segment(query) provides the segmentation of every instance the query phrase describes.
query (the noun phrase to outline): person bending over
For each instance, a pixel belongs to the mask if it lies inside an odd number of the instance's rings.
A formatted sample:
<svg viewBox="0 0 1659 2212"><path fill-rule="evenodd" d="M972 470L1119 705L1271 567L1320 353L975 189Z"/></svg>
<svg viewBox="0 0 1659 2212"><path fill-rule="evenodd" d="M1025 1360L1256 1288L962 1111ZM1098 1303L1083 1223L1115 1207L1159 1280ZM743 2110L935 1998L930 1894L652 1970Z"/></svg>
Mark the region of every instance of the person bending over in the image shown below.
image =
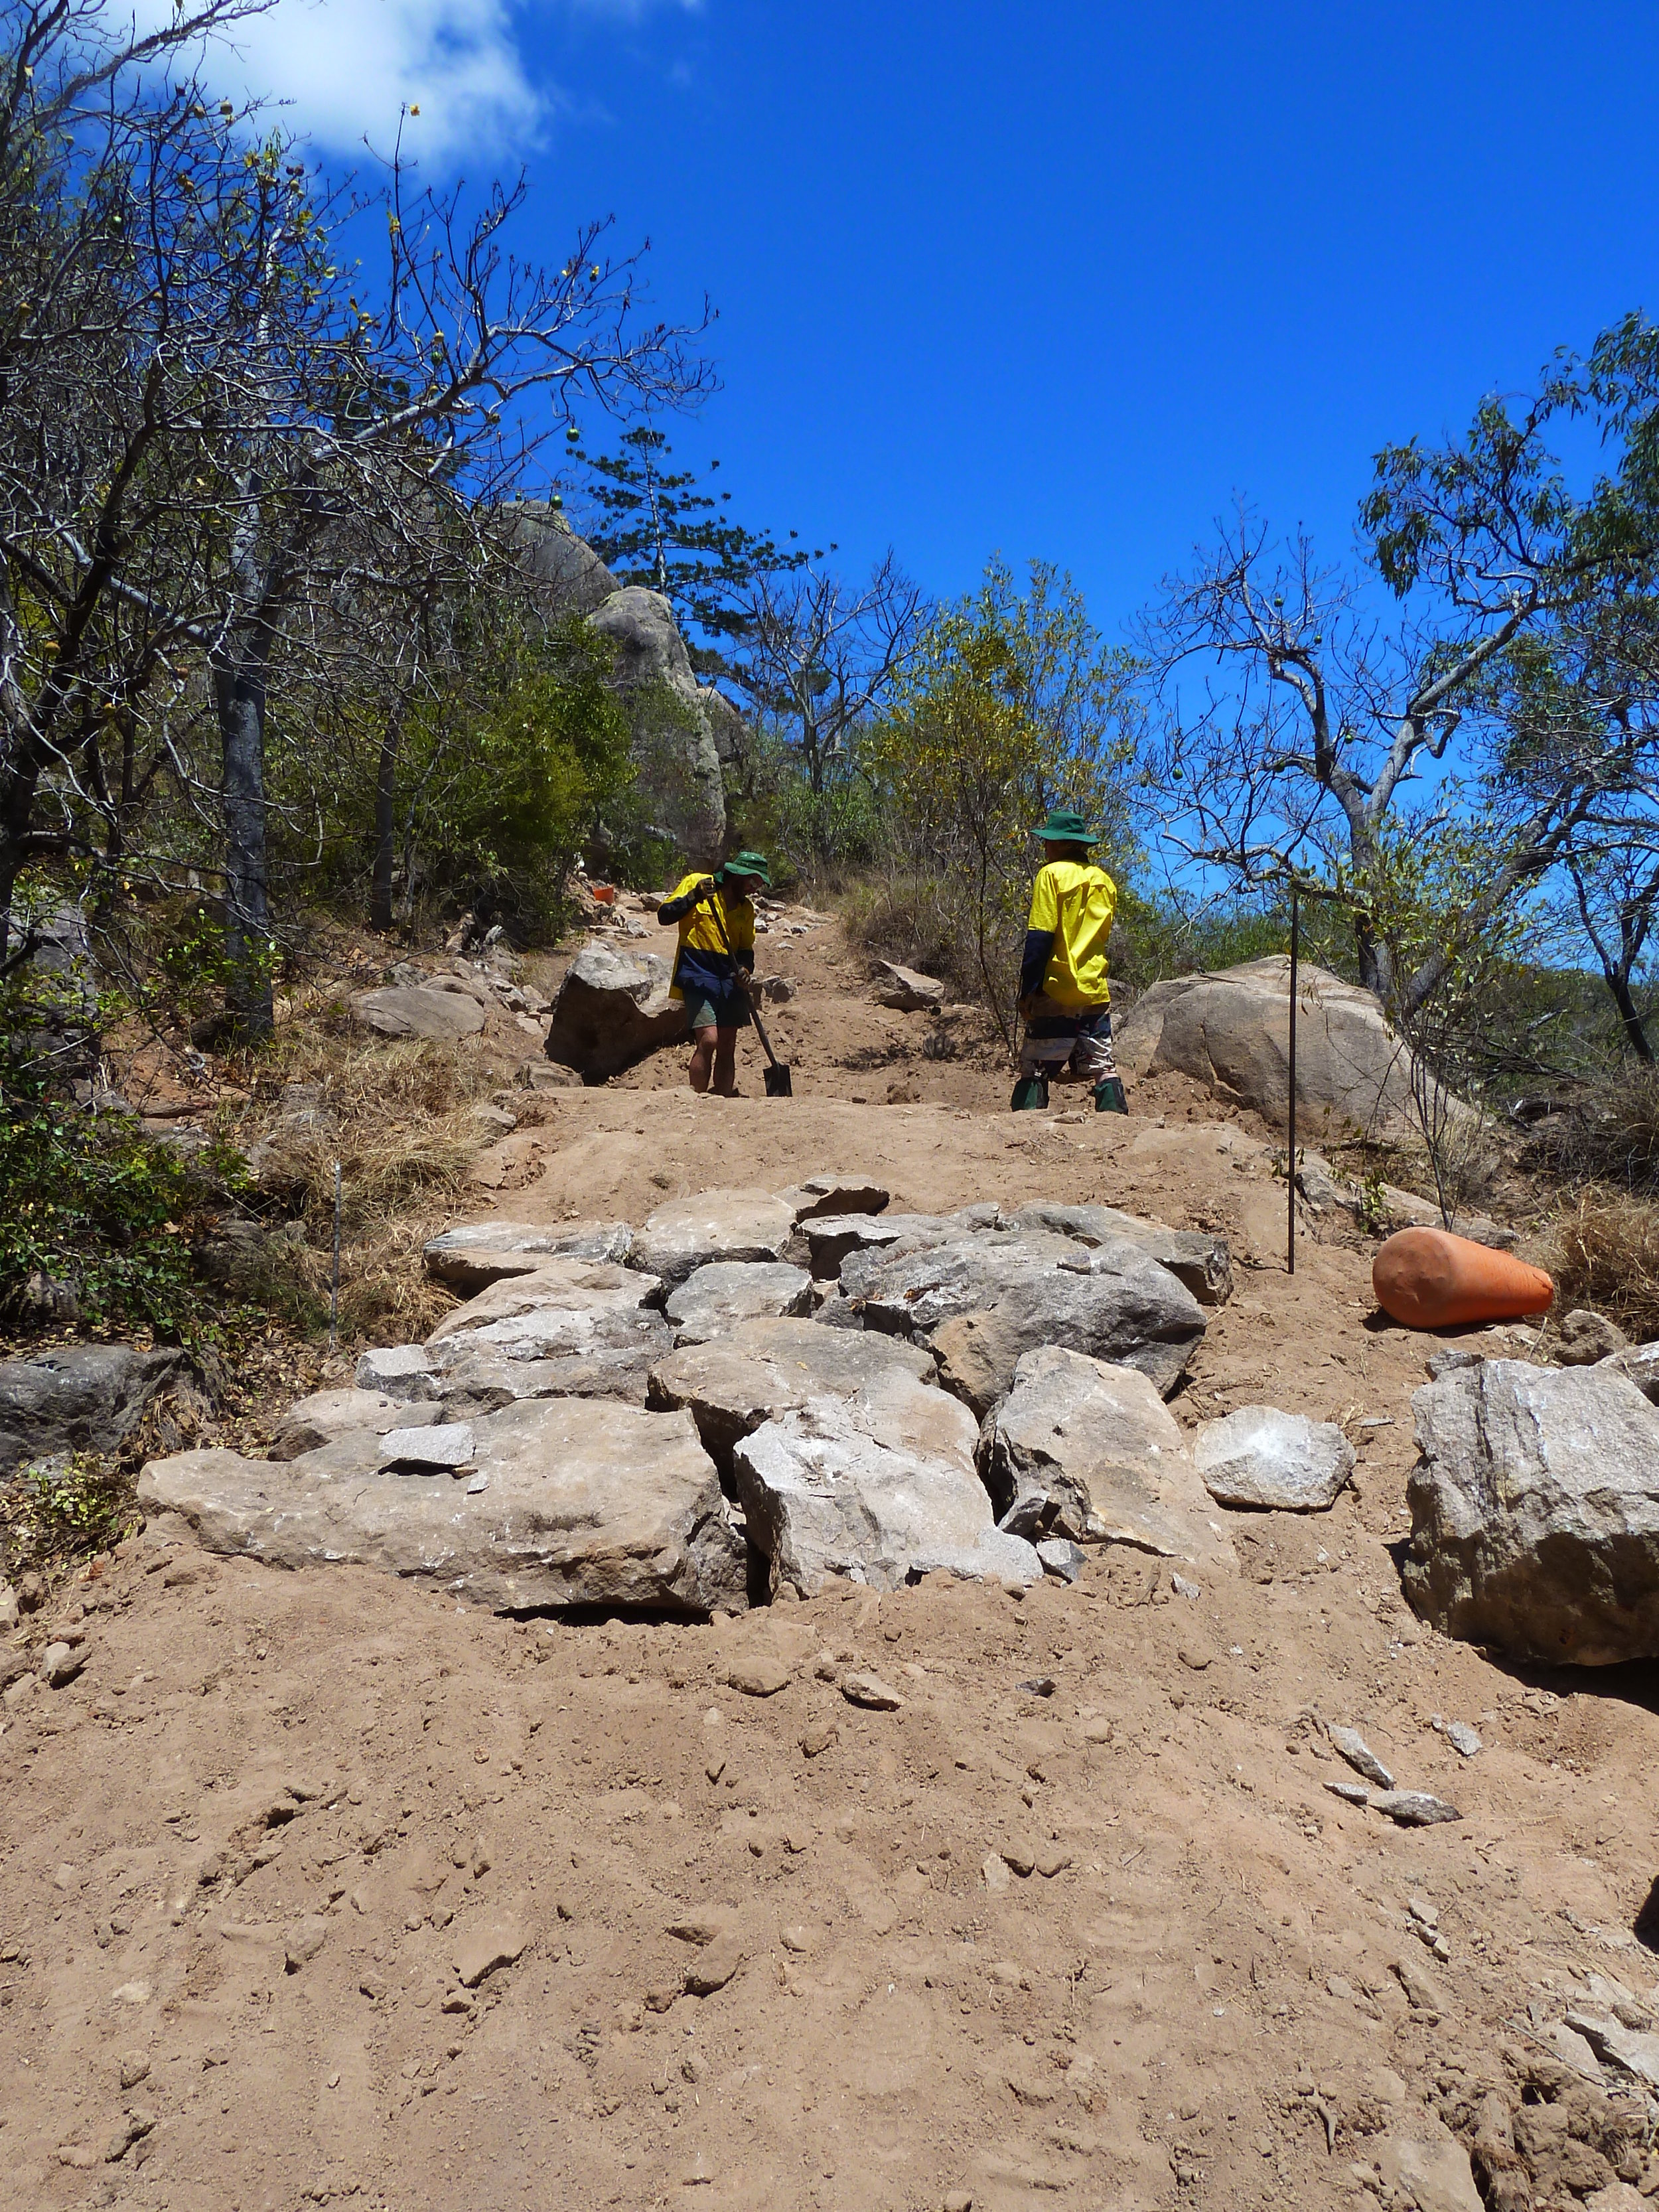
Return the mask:
<svg viewBox="0 0 1659 2212"><path fill-rule="evenodd" d="M1052 811L1036 832L1045 860L1036 875L1018 985L1018 1012L1025 1026L1011 1109L1032 1111L1048 1107L1049 1074L1067 1068L1093 1087L1096 1111L1127 1112L1124 1085L1115 1066L1110 1025L1108 951L1117 894L1113 879L1090 858L1098 836L1078 811Z"/></svg>
<svg viewBox="0 0 1659 2212"><path fill-rule="evenodd" d="M669 995L684 1004L695 1044L688 1075L694 1092L735 1096L735 1050L738 1030L750 1022L746 986L754 967L755 917L750 892L757 884L771 888L767 863L759 853L740 850L713 876L697 872L684 877L658 910L659 922L678 924L678 943Z"/></svg>

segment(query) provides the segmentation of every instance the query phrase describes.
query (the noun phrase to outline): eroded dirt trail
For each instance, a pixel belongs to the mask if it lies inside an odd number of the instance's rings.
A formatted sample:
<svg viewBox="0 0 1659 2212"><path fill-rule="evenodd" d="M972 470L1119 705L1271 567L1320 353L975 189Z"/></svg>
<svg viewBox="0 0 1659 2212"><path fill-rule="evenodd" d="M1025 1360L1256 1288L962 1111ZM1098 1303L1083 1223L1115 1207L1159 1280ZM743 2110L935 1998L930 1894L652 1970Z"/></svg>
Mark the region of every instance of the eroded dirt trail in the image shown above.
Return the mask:
<svg viewBox="0 0 1659 2212"><path fill-rule="evenodd" d="M366 2205L1035 2207L1479 2205L1445 2124L1468 2137L1483 2088L1516 2089L1504 2045L1547 2071L1568 2009L1606 2010L1606 1982L1659 2006L1659 1959L1630 1932L1659 1868L1654 1674L1534 1680L1421 1628L1398 1595L1412 1391L1431 1343L1370 1328L1365 1253L1308 1243L1287 1280L1267 1138L1174 1091L1138 1097L1130 1121L1006 1117L994 1074L946 1066L956 1094L912 1106L857 1105L805 988L797 1019L823 1052L792 1103L693 1101L665 1060L621 1087L547 1096L539 1145L493 1194L503 1216L642 1218L661 1199L722 1183L781 1187L831 1165L887 1182L896 1207L1096 1199L1233 1237L1238 1282L1172 1409L1182 1423L1260 1401L1344 1422L1361 1455L1354 1486L1328 1515L1226 1516L1241 1568L1180 1594L1166 1564L1119 1552L1023 1597L939 1577L883 1597L858 1589L706 1625L498 1620L357 1570L288 1577L146 1534L72 1593L87 1662L77 1680L9 1711L0 1747L0 2202L264 2212L344 2197ZM1617 2131L1570 2133L1565 2087L1554 2137L1538 2122L1534 2201L1629 2212L1659 2176ZM1451 1799L1462 1821L1408 1831L1341 1802L1321 1721L1354 1725L1401 1784ZM813 988L854 1030L833 946ZM891 1688L896 1711L850 1703L842 1685L866 1674ZM1472 1724L1484 1748L1460 1759L1435 1719Z"/></svg>

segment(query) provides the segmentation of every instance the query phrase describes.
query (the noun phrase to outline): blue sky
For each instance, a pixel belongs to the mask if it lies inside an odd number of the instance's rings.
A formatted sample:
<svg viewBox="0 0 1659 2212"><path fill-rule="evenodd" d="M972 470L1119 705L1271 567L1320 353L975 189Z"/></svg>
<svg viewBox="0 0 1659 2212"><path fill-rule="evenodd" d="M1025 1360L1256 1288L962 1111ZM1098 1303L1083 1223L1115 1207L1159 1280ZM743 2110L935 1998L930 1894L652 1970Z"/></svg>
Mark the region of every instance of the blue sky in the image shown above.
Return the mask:
<svg viewBox="0 0 1659 2212"><path fill-rule="evenodd" d="M533 185L525 242L555 258L577 216L614 211L621 243L649 234L653 297L665 313L693 312L706 289L720 313L711 338L725 387L674 441L682 458L719 454L741 518L839 544L854 568L890 544L933 592L966 590L993 550L1069 566L1105 628L1116 632L1239 493L1283 526L1305 521L1332 558L1347 554L1372 453L1384 440L1455 428L1486 390L1524 386L1558 344L1581 346L1630 306L1658 312L1659 153L1650 109L1659 69L1659 19L1650 5L1170 6L933 4L772 6L761 0L289 0L246 40L248 67L294 94L298 120L337 147L388 135L399 97L421 99L434 169L477 176L525 159Z"/></svg>

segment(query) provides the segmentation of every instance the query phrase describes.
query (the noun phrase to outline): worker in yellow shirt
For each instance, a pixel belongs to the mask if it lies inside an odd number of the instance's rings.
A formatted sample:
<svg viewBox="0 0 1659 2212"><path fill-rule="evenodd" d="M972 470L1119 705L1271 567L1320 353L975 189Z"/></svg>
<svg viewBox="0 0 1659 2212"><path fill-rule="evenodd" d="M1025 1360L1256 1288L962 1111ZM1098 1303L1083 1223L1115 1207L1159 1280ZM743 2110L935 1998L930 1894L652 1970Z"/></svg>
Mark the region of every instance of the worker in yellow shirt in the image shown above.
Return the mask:
<svg viewBox="0 0 1659 2212"><path fill-rule="evenodd" d="M758 852L739 851L713 876L698 871L684 878L657 911L659 923L678 925L678 944L669 995L683 1002L696 1042L688 1073L694 1092L735 1095L735 1049L738 1030L751 1022L746 985L754 968L755 916L750 894L757 884L771 889L767 861Z"/></svg>
<svg viewBox="0 0 1659 2212"><path fill-rule="evenodd" d="M1018 985L1018 1011L1024 1026L1012 1110L1039 1110L1048 1105L1048 1076L1067 1067L1093 1088L1096 1111L1127 1112L1125 1089L1115 1066L1110 1027L1108 950L1117 895L1113 879L1090 858L1099 835L1073 810L1052 811L1036 832L1045 855L1036 879Z"/></svg>

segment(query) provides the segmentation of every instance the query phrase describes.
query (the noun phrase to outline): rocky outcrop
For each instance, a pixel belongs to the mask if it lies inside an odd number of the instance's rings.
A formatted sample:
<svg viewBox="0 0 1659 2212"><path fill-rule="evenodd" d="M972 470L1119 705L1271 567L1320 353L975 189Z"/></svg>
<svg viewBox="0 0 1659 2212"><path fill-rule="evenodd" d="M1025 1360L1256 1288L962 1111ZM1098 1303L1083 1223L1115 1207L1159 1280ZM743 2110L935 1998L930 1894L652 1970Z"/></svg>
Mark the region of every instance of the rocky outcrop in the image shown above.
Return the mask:
<svg viewBox="0 0 1659 2212"><path fill-rule="evenodd" d="M579 952L564 975L555 999L544 1049L549 1060L577 1071L588 1084L598 1084L632 1066L655 1049L683 1041L687 1031L684 1005L668 996L672 971L668 963L654 954L624 952L612 945L589 944Z"/></svg>
<svg viewBox="0 0 1659 2212"><path fill-rule="evenodd" d="M1253 1109L1274 1127L1286 1124L1288 1091L1289 961L1275 955L1221 971L1170 978L1153 985L1135 1004L1116 1029L1116 1055L1126 1072L1139 1078L1170 1070L1189 1075L1231 1103ZM1411 1069L1407 1048L1389 1029L1373 994L1304 963L1298 970L1297 1050L1298 1127L1310 1137L1323 1127L1376 1132L1404 1125L1409 1118Z"/></svg>
<svg viewBox="0 0 1659 2212"><path fill-rule="evenodd" d="M635 759L657 816L694 866L712 866L720 856L726 834L725 789L714 722L727 702L711 709L708 696L696 680L668 599L657 592L633 585L616 591L589 616L590 627L611 645L614 656L611 679L630 715Z"/></svg>
<svg viewBox="0 0 1659 2212"><path fill-rule="evenodd" d="M139 1500L148 1514L177 1513L208 1549L289 1568L356 1563L499 1610L582 1605L633 1606L688 1613L746 1604L746 1553L690 1417L652 1415L616 1402L563 1399L514 1405L471 1424L471 1455L459 1470L403 1474L384 1462L382 1438L361 1430L284 1464L219 1450L189 1452L149 1463L139 1481Z"/></svg>
<svg viewBox="0 0 1659 2212"><path fill-rule="evenodd" d="M1542 1662L1600 1666L1659 1655L1659 1413L1628 1377L1607 1368L1547 1369L1516 1361L1487 1361L1445 1371L1413 1395L1419 1459L1408 1487L1413 1528L1402 1579L1412 1605L1443 1632Z"/></svg>
<svg viewBox="0 0 1659 2212"><path fill-rule="evenodd" d="M1050 1346L1024 1353L1018 1362L1012 1390L992 1419L983 1449L986 1480L1001 1527L1036 1539L1059 1536L1079 1544L1122 1544L1158 1556L1215 1565L1233 1565L1233 1553L1185 1448L1182 1432L1149 1379L1133 1369Z"/></svg>
<svg viewBox="0 0 1659 2212"><path fill-rule="evenodd" d="M1192 1446L1193 1462L1212 1497L1226 1508L1309 1512L1328 1510L1350 1479L1355 1464L1354 1449L1339 1427L1265 1406L1246 1406L1217 1420L1202 1423Z"/></svg>
<svg viewBox="0 0 1659 2212"><path fill-rule="evenodd" d="M141 1351L129 1345L69 1345L26 1358L0 1362L0 1477L38 1460L68 1452L115 1453L127 1441L159 1397L194 1385L194 1371L185 1354L172 1350Z"/></svg>

